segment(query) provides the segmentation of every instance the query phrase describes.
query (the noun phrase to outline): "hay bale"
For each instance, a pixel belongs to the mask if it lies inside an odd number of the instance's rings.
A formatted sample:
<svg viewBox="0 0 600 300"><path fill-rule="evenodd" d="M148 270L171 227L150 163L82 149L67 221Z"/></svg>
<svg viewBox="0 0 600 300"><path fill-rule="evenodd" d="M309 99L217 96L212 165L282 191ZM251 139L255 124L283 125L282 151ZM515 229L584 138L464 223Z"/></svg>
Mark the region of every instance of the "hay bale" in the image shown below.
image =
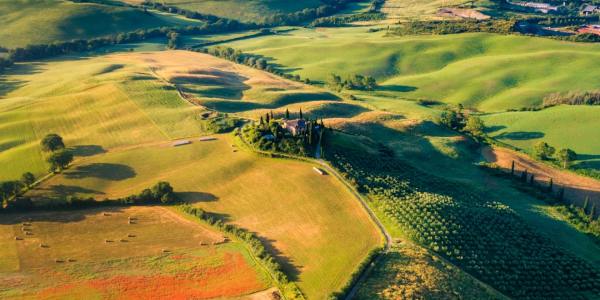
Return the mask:
<svg viewBox="0 0 600 300"><path fill-rule="evenodd" d="M17 236L16 235L14 239L18 241L21 240L23 240L23 238Z"/></svg>
<svg viewBox="0 0 600 300"><path fill-rule="evenodd" d="M112 243L113 241L114 240L105 239L105 243Z"/></svg>
<svg viewBox="0 0 600 300"><path fill-rule="evenodd" d="M136 237L136 235L132 234L128 234L127 237L132 238Z"/></svg>
<svg viewBox="0 0 600 300"><path fill-rule="evenodd" d="M58 263L64 263L64 260L60 259L56 258L58 259L55 259L55 262Z"/></svg>
<svg viewBox="0 0 600 300"><path fill-rule="evenodd" d="M167 249L162 249L162 253L170 253L171 251Z"/></svg>
<svg viewBox="0 0 600 300"><path fill-rule="evenodd" d="M120 239L120 242L124 242L122 243L127 242L129 241L125 239Z"/></svg>
<svg viewBox="0 0 600 300"><path fill-rule="evenodd" d="M26 231L25 234L28 235L33 235L33 233L29 231Z"/></svg>
<svg viewBox="0 0 600 300"><path fill-rule="evenodd" d="M76 262L76 260L72 258L68 258L67 261L70 262Z"/></svg>
<svg viewBox="0 0 600 300"><path fill-rule="evenodd" d="M103 213L103 216L112 216L108 213Z"/></svg>
<svg viewBox="0 0 600 300"><path fill-rule="evenodd" d="M49 248L49 246L45 244L41 244L40 242L39 247L42 248Z"/></svg>

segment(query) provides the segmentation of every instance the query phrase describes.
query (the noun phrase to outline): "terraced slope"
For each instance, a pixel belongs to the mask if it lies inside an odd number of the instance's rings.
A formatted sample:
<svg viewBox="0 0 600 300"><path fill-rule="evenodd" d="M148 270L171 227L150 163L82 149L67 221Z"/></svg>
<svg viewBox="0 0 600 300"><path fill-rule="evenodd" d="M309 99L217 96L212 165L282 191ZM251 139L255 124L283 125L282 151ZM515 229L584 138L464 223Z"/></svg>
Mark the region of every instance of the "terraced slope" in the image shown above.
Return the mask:
<svg viewBox="0 0 600 300"><path fill-rule="evenodd" d="M363 28L330 29L308 29L298 30L286 35L277 35L233 42L229 46L270 58L274 62L289 68L290 72L315 81L325 81L332 72L345 76L358 73L375 76L381 85L375 95L404 98L436 100L455 104L459 103L485 111L498 111L529 106L541 103L543 97L549 93L573 90L586 90L598 88L594 79L600 74L599 45L570 43L545 39L520 36L504 36L488 34L468 34L433 36L386 37L384 32L369 33Z"/></svg>

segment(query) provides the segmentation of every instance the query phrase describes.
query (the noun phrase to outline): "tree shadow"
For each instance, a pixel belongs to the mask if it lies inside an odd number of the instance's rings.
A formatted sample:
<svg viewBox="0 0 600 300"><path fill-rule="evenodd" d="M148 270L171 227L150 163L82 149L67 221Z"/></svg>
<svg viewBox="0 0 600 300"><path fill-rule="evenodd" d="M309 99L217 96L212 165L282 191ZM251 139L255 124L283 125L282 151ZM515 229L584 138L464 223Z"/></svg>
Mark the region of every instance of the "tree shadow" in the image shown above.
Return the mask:
<svg viewBox="0 0 600 300"><path fill-rule="evenodd" d="M506 132L496 136L494 137L498 139L521 140L526 140L537 139L541 138L545 136L545 134L541 132L531 132L518 131L514 132Z"/></svg>
<svg viewBox="0 0 600 300"><path fill-rule="evenodd" d="M411 92L417 90L418 88L413 86L397 85L382 85L377 87L377 90L381 91L398 92Z"/></svg>
<svg viewBox="0 0 600 300"><path fill-rule="evenodd" d="M218 200L219 198L213 194L209 193L199 192L176 192L177 196L182 200L186 202L191 204L201 202L213 202Z"/></svg>
<svg viewBox="0 0 600 300"><path fill-rule="evenodd" d="M0 143L0 153L2 152L18 146L23 144L26 142L23 140L11 140L9 141L4 143Z"/></svg>
<svg viewBox="0 0 600 300"><path fill-rule="evenodd" d="M255 231L254 233L264 245L266 250L270 253L281 266L283 271L288 277L289 281L298 281L300 273L301 266L295 263L294 260L287 256L274 246L276 242L275 240L266 238L258 235Z"/></svg>
<svg viewBox="0 0 600 300"><path fill-rule="evenodd" d="M578 152L577 156L577 160L589 160L600 159L600 154L579 154ZM599 163L600 163L600 162L596 162Z"/></svg>
<svg viewBox="0 0 600 300"><path fill-rule="evenodd" d="M124 207L111 206L113 207L104 207L80 209L62 209L42 210L38 210L31 212L22 212L14 211L16 212L3 213L0 219L0 225L13 225L27 223L45 222L64 223L83 221L90 215L96 215L104 212L113 213L119 213L127 208Z"/></svg>
<svg viewBox="0 0 600 300"><path fill-rule="evenodd" d="M85 194L102 195L106 194L103 192L86 188L80 186L68 185L58 184L60 185L52 185L49 187L41 190L46 190L50 192L50 198L63 198L67 196L72 196L76 194Z"/></svg>
<svg viewBox="0 0 600 300"><path fill-rule="evenodd" d="M2 97L13 91L18 89L26 84L26 81L22 80L9 78L8 76L15 75L28 75L35 74L41 72L41 66L45 64L42 63L20 63L12 66L3 72L3 74L0 74L0 97Z"/></svg>
<svg viewBox="0 0 600 300"><path fill-rule="evenodd" d="M119 164L105 163L93 163L88 165L78 166L74 170L70 170L64 173L64 176L69 179L95 178L114 181L120 181L132 178L136 176L137 174L134 169L126 165Z"/></svg>
<svg viewBox="0 0 600 300"><path fill-rule="evenodd" d="M484 130L485 132L489 134L490 133L496 132L504 129L507 128L506 126L502 125L496 125L494 126L486 126Z"/></svg>
<svg viewBox="0 0 600 300"><path fill-rule="evenodd" d="M94 155L106 153L106 151L102 146L96 145L76 145L78 146L70 147L69 149L74 154L72 155L83 157L94 156Z"/></svg>

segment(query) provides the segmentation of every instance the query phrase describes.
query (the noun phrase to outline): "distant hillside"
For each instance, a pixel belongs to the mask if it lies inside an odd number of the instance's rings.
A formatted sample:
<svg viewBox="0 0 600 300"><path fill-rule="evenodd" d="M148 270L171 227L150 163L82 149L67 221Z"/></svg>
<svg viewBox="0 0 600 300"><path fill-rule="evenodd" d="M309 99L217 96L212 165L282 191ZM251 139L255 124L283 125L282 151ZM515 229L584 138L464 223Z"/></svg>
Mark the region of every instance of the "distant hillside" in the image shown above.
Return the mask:
<svg viewBox="0 0 600 300"><path fill-rule="evenodd" d="M0 1L0 23L3 27L0 31L0 45L9 48L21 47L30 44L39 44L110 35L117 33L157 27L191 24L191 21L172 16L145 13L140 10L131 8L85 3L74 3L69 1L53 0L12 0L10 1Z"/></svg>
<svg viewBox="0 0 600 300"><path fill-rule="evenodd" d="M315 8L325 4L320 0L305 0L299 1L277 0L254 0L252 1L242 0L165 0L163 1L155 1L171 6L175 6L189 10L247 22L261 22L266 18L278 14L285 14L297 12L307 8ZM136 4L143 2L138 0L122 0L125 2Z"/></svg>

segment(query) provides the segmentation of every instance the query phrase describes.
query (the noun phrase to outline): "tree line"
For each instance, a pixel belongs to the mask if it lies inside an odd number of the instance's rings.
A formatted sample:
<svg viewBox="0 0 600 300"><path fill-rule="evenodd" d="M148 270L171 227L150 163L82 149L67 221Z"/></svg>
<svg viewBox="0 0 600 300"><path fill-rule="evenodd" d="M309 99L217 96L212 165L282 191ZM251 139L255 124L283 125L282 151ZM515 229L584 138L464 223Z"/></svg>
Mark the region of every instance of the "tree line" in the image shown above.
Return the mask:
<svg viewBox="0 0 600 300"><path fill-rule="evenodd" d="M279 13L274 15L264 16L262 20L252 23L247 23L247 26L252 26L256 27L261 26L267 26L298 25L309 20L310 20L331 15L345 8L348 3L360 1L358 0L322 0L323 5L315 8L306 8L296 12L284 14ZM146 0L140 4L144 7L147 7L170 13L182 15L188 18L201 20L210 22L214 22L219 19L224 19L213 15L201 13L154 1Z"/></svg>
<svg viewBox="0 0 600 300"><path fill-rule="evenodd" d="M352 75L346 78L347 79L342 79L339 75L332 73L329 77L327 81L327 85L331 88L339 92L344 89L351 90L356 90L373 91L377 87L377 83L374 77L357 74Z"/></svg>
<svg viewBox="0 0 600 300"><path fill-rule="evenodd" d="M543 108L550 107L563 104L572 105L600 105L600 90L594 90L592 91L579 92L577 91L571 91L564 94L558 93L554 93L546 96L543 100Z"/></svg>
<svg viewBox="0 0 600 300"><path fill-rule="evenodd" d="M513 19L508 20L493 19L489 20L469 20L417 21L411 21L404 23L397 27L390 29L390 34L401 35L412 35L435 34L441 35L462 33L471 32L484 32L504 34L509 34L515 32L516 30L517 21Z"/></svg>

